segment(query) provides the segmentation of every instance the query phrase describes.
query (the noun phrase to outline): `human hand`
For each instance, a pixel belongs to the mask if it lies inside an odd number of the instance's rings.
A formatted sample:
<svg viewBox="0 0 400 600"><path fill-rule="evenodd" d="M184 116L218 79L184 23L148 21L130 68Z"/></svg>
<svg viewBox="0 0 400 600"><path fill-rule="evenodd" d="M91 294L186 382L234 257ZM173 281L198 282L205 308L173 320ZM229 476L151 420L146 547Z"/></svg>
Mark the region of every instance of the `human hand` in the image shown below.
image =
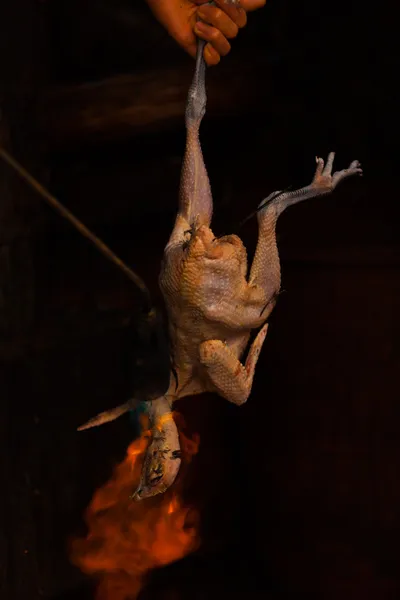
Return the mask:
<svg viewBox="0 0 400 600"><path fill-rule="evenodd" d="M204 49L204 57L207 65L215 65L219 63L221 56L225 56L230 51L231 47L228 40L235 38L239 30L245 26L247 21L246 13L265 6L266 0L240 0L240 7L222 0L215 0L215 6L206 5L209 0L147 0L152 12L169 33L193 58L196 54L197 44L197 36L207 42Z"/></svg>

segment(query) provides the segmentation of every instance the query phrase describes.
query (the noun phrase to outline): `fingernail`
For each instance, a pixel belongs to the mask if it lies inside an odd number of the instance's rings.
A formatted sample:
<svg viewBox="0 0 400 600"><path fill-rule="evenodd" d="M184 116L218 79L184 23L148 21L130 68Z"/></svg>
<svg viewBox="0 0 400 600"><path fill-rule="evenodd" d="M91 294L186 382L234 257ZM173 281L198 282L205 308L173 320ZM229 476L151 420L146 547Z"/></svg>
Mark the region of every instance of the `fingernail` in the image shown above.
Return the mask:
<svg viewBox="0 0 400 600"><path fill-rule="evenodd" d="M206 14L204 13L202 9L199 9L197 12L197 16L198 16L203 19L207 18L206 17Z"/></svg>

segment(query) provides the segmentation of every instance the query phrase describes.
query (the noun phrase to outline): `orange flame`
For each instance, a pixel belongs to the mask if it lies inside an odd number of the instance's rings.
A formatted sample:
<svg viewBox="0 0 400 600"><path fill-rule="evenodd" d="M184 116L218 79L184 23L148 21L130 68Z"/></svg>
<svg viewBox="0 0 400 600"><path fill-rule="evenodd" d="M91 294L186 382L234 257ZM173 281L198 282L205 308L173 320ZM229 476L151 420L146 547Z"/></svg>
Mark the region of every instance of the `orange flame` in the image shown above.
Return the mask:
<svg viewBox="0 0 400 600"><path fill-rule="evenodd" d="M132 600L136 598L143 584L144 577L150 570L173 562L196 550L200 543L198 532L198 515L195 510L184 506L181 496L182 481L181 472L172 488L163 494L141 501L135 501L129 498L138 484L143 454L148 444L149 438L149 431L144 431L139 439L133 442L128 448L126 458L116 467L110 480L96 491L86 512L85 518L89 533L86 538L73 540L71 547L71 560L85 573L99 578L100 582L97 593L97 600ZM199 437L187 438L180 432L182 451L182 466L189 463L191 458L198 450Z"/></svg>

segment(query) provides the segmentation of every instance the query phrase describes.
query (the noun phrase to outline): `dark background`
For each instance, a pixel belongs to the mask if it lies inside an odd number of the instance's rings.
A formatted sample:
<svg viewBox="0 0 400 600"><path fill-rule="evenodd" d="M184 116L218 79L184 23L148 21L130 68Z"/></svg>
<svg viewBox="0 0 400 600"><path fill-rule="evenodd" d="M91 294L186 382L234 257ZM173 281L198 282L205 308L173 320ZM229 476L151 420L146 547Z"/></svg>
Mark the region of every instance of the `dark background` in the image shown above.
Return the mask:
<svg viewBox="0 0 400 600"><path fill-rule="evenodd" d="M359 0L333 2L270 0L265 9L249 16L249 24L233 44L232 54L208 74L209 109L202 130L202 142L215 196L215 233L229 233L272 190L307 184L314 173L314 157L336 150L338 169L356 158L363 163L365 178L348 181L330 197L294 207L281 218L278 229L284 291L273 314L250 401L239 409L216 397L189 398L179 404L190 426L201 435L201 451L193 464L194 488L205 503L202 518L203 551L153 574L144 598L306 598L319 600L400 598L400 483L400 416L398 374L400 364L398 156L396 79L399 67L394 3L370 6ZM82 528L82 514L95 488L106 480L133 436L128 418L87 433L76 434L75 427L97 412L124 401L128 388L126 315L137 311L138 297L131 285L4 166L0 163L0 598L6 600L65 600L93 598L91 584L67 561L66 538ZM174 219L184 139L183 107L193 65L156 22L143 2L117 0L13 0L0 7L0 140L77 215L143 276L156 297L160 259ZM256 224L254 220L239 231L249 249L255 248Z"/></svg>

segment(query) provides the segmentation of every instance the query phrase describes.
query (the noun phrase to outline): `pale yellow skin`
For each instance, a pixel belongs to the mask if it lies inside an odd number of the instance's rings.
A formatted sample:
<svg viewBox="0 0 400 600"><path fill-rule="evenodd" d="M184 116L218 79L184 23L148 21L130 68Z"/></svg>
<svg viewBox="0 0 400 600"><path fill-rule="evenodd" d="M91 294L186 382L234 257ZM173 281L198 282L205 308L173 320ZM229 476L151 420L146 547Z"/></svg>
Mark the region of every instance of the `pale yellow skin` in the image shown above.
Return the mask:
<svg viewBox="0 0 400 600"><path fill-rule="evenodd" d="M177 398L209 391L215 391L228 400L237 404L245 402L250 392L257 358L266 334L266 324L262 329L252 346L245 367L238 361L247 346L252 329L260 327L266 320L274 305L274 297L268 299L266 291L257 283L248 283L247 278L247 256L242 241L236 236L226 236L217 240L208 226L202 225L191 234L190 242L184 241L176 248L168 246L165 253L165 266L160 277L160 285L167 305L171 346L174 350L173 359L178 385L172 378L169 394Z"/></svg>

